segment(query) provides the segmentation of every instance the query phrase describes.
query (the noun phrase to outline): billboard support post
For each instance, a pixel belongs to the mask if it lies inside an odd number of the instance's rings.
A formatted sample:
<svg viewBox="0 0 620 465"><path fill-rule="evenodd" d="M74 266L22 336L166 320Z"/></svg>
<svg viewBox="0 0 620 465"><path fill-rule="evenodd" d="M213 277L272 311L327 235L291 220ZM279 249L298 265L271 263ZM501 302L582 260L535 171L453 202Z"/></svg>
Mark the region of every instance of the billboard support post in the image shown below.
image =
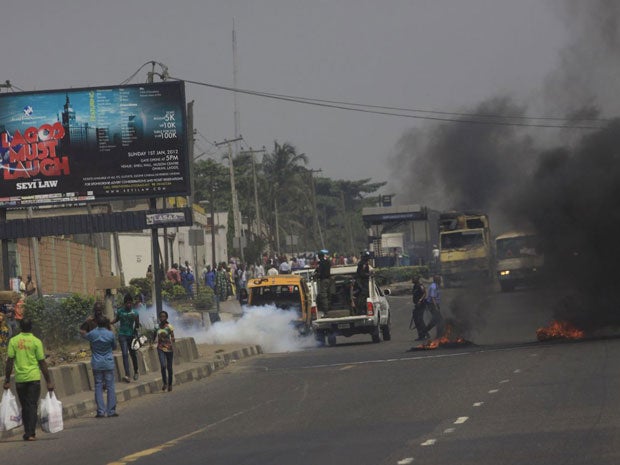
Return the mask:
<svg viewBox="0 0 620 465"><path fill-rule="evenodd" d="M8 239L2 239L0 249L1 247L2 263L2 283L4 291L10 289L9 261L8 244ZM7 219L7 208L0 208L0 224L6 223Z"/></svg>
<svg viewBox="0 0 620 465"><path fill-rule="evenodd" d="M155 321L155 325L157 323L159 315L162 310L161 283L163 276L161 276L161 270L159 256L160 258L158 236L158 229L156 223L151 230L152 252L152 258L154 283L153 288L154 289L153 296L156 310ZM149 205L151 210L156 210L157 205L156 198L149 198Z"/></svg>

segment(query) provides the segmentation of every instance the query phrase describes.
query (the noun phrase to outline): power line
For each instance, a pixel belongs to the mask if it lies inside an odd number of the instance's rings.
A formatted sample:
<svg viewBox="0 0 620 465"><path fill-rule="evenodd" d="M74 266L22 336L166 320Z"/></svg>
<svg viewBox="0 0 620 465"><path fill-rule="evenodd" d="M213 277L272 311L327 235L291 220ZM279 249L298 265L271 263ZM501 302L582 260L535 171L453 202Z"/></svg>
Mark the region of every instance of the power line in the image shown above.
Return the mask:
<svg viewBox="0 0 620 465"><path fill-rule="evenodd" d="M571 121L564 118L513 116L499 115L489 115L470 113L442 112L426 110L421 110L360 104L292 96L242 89L190 80L185 80L175 77L169 79L184 81L193 84L231 92L235 92L267 98L322 107L382 115L434 121L479 124L489 124L507 126L570 129L582 129L599 130L604 126L598 126L563 124L526 123L505 120L510 119L542 120L559 121ZM422 112L445 115L454 117L425 116L387 111L380 111L379 109L414 112ZM601 122L606 122L609 120L599 119L589 119L584 121ZM464 117L471 118L500 118L504 120L478 119L464 119Z"/></svg>

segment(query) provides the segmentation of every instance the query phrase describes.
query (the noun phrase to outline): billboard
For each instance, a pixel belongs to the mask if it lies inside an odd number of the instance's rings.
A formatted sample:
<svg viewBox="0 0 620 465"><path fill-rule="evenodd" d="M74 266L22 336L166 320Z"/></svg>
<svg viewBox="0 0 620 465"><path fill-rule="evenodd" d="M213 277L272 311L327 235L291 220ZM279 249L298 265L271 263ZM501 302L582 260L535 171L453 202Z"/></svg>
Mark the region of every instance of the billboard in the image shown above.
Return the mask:
<svg viewBox="0 0 620 465"><path fill-rule="evenodd" d="M190 194L184 83L180 81L158 83L0 94L0 208L65 203L77 203L117 199L159 197Z"/></svg>

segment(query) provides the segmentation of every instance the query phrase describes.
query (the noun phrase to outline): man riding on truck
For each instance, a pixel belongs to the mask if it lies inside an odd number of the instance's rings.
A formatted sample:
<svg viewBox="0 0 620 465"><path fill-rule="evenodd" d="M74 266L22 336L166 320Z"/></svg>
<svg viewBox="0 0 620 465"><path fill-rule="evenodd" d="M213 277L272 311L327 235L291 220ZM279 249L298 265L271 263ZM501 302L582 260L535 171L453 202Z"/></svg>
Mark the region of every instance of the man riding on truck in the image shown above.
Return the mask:
<svg viewBox="0 0 620 465"><path fill-rule="evenodd" d="M362 315L366 313L366 303L369 296L369 279L372 269L369 263L370 255L370 251L364 251L361 255L357 268L354 291L356 307L356 314Z"/></svg>
<svg viewBox="0 0 620 465"><path fill-rule="evenodd" d="M319 311L325 314L329 311L330 303L331 273L331 263L326 257L329 251L322 249L317 254L319 260L314 275L318 282L318 293L317 306Z"/></svg>

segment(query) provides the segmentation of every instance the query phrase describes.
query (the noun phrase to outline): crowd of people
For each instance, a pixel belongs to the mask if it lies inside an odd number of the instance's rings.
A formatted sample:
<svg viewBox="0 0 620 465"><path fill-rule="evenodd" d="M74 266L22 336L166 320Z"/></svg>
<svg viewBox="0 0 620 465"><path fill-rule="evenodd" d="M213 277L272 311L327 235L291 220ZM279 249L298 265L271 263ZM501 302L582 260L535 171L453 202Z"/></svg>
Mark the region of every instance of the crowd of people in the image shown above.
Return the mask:
<svg viewBox="0 0 620 465"><path fill-rule="evenodd" d="M115 384L115 365L113 352L120 346L125 376L123 380L130 384L133 367L133 380L137 380L139 376L137 350L147 338L138 334L141 328L138 310L143 304L140 296L134 297L128 293L124 297L122 306L116 310L112 320L106 317L104 304L99 301L95 302L91 314L80 326L79 331L82 337L89 342L91 351L91 365L95 386L94 393L96 408L95 418L118 417ZM14 373L15 390L20 403L24 430L23 439L27 441L36 441L36 433L38 402L41 396L41 377L45 378L47 390L53 392L54 388L45 359L43 342L33 334L33 321L22 315L15 330L8 326L5 313L0 313L0 355L5 362L3 387L6 390L11 388L11 377ZM156 345L161 371L163 391L171 391L173 385L174 327L169 323L167 311L162 311L159 315L159 321L151 334L151 342ZM118 323L118 329L113 328Z"/></svg>
<svg viewBox="0 0 620 465"><path fill-rule="evenodd" d="M320 259L318 252L289 255L264 254L257 263L246 264L235 258L212 265L206 263L197 279L196 273L190 264L186 260L182 266L175 262L170 267L165 274L166 280L182 286L185 290L188 299L194 299L196 280L200 278L200 284L212 289L216 297L220 302L232 297L238 298L240 294L237 290L246 288L248 282L253 279L276 274L286 274L296 270L307 269L315 269L318 265ZM357 265L360 259L354 255L347 255L335 253L328 257L330 265ZM152 270L150 264L147 273L147 277L153 277Z"/></svg>

